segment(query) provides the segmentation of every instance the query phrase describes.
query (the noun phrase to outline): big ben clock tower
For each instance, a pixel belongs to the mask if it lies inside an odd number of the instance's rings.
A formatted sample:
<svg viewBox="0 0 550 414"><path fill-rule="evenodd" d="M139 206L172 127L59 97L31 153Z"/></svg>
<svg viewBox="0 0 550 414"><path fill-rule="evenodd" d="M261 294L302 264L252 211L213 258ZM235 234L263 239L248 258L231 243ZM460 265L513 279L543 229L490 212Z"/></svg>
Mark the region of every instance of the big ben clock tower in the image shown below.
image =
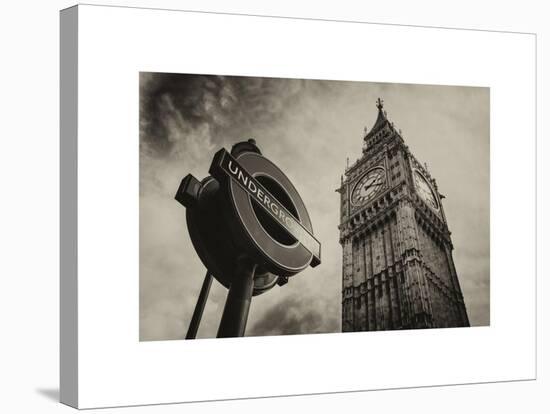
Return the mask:
<svg viewBox="0 0 550 414"><path fill-rule="evenodd" d="M374 125L365 135L362 158L347 168L338 191L341 197L340 242L343 248L342 331L360 331L470 326L452 255L453 247L437 184L425 167L414 157L400 134L387 119L382 100L377 99L378 116Z"/></svg>

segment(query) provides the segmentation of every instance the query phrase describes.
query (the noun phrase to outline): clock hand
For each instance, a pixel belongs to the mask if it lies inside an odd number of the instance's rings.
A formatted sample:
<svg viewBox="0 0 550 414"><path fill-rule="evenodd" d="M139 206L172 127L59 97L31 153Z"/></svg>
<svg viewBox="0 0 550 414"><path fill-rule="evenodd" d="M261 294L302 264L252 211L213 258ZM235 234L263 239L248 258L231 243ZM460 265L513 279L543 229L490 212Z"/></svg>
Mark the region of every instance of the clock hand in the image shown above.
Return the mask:
<svg viewBox="0 0 550 414"><path fill-rule="evenodd" d="M365 185L364 189L365 191L372 187L376 185L377 186L381 185L382 183L381 184L381 179L378 179L377 182L373 182L373 183L369 185Z"/></svg>
<svg viewBox="0 0 550 414"><path fill-rule="evenodd" d="M373 196L380 186L380 184L376 184L364 189L360 192L362 193L364 198L369 198ZM372 189L375 192L370 192L368 191Z"/></svg>
<svg viewBox="0 0 550 414"><path fill-rule="evenodd" d="M375 182L376 178L372 178L372 179L367 180L367 182L365 182L364 186L367 187L371 185L374 180Z"/></svg>

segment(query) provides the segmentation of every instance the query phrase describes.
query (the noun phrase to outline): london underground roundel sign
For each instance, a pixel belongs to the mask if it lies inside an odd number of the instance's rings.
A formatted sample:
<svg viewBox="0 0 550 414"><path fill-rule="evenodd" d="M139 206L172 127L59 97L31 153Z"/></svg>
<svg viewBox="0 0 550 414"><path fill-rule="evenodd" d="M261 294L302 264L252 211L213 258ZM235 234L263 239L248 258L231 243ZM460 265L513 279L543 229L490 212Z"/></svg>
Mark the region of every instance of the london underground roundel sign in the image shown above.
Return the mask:
<svg viewBox="0 0 550 414"><path fill-rule="evenodd" d="M271 161L263 156L253 140L236 143L230 152L222 149L215 153L209 171L211 175L200 181L191 175L184 177L175 198L186 206L188 228L194 247L203 263L220 283L227 287L239 276L235 270L237 258L245 256L257 265L254 280L254 295L265 292L277 284L282 285L290 277L310 266L314 267L321 263L321 245L314 236L311 220L304 203L297 190L284 173Z"/></svg>
<svg viewBox="0 0 550 414"><path fill-rule="evenodd" d="M231 207L229 220L231 220L236 234L250 242L251 251L255 257L274 273L287 276L297 273L310 265L315 266L320 263L320 243L314 237L310 218L303 201L295 188L283 172L272 162L260 154L253 152L242 152L235 158L223 148L215 154L209 173L221 182L226 182L227 190L227 199Z"/></svg>

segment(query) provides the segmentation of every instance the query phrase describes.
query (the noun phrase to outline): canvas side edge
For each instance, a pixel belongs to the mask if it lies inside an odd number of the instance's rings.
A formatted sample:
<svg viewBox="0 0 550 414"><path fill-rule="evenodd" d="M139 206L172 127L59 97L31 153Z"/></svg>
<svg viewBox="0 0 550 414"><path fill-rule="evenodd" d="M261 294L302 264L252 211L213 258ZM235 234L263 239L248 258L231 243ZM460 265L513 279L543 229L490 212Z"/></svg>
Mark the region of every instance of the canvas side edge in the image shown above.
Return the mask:
<svg viewBox="0 0 550 414"><path fill-rule="evenodd" d="M60 11L60 339L60 390L59 394L61 403L77 408L78 404L78 307L77 220L78 197L77 190L77 150L78 128L78 6Z"/></svg>

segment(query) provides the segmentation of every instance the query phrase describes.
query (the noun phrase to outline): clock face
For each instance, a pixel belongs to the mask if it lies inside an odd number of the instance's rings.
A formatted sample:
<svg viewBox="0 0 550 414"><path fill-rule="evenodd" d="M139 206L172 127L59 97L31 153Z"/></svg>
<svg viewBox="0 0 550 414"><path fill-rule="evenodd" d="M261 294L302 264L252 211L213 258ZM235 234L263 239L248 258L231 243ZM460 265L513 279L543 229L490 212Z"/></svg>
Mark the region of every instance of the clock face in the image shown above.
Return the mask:
<svg viewBox="0 0 550 414"><path fill-rule="evenodd" d="M385 187L386 180L385 169L379 167L369 171L358 181L353 190L351 196L351 203L356 206L362 205L372 199Z"/></svg>
<svg viewBox="0 0 550 414"><path fill-rule="evenodd" d="M419 172L415 170L414 173L414 178L416 189L422 199L432 208L439 211L439 204L436 197L434 192L425 177Z"/></svg>

